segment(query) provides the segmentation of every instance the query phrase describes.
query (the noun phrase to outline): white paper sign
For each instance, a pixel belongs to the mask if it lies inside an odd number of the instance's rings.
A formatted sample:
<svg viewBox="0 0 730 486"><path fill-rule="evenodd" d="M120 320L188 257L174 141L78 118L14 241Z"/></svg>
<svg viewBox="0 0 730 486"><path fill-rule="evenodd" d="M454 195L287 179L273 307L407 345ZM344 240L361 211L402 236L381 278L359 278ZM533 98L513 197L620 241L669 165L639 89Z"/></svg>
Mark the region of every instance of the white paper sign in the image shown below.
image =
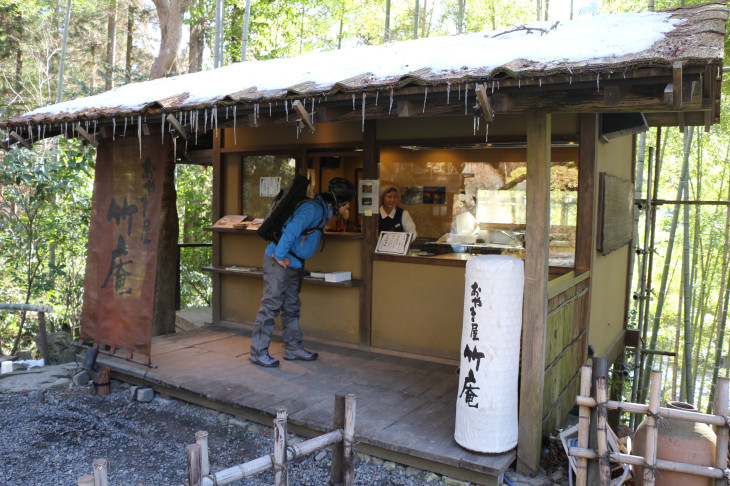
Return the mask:
<svg viewBox="0 0 730 486"><path fill-rule="evenodd" d="M275 197L279 193L280 189L281 177L260 177L260 197Z"/></svg>
<svg viewBox="0 0 730 486"><path fill-rule="evenodd" d="M360 180L358 190L358 213L370 216L379 209L379 180Z"/></svg>
<svg viewBox="0 0 730 486"><path fill-rule="evenodd" d="M408 251L413 234L404 232L392 232L384 231L381 232L376 246L375 253L386 254L405 255Z"/></svg>

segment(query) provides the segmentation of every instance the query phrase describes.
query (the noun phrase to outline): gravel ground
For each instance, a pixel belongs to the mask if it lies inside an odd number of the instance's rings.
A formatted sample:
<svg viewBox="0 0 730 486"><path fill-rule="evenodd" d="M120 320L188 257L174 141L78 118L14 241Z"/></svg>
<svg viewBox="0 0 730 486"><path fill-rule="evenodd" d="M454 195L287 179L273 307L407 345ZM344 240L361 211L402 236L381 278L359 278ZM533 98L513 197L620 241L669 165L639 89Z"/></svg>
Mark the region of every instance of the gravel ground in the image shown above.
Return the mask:
<svg viewBox="0 0 730 486"><path fill-rule="evenodd" d="M128 387L124 384L105 397L94 396L90 386L67 385L28 392L0 394L0 485L15 486L54 485L76 485L80 476L93 473L92 462L103 457L108 461L109 485L181 485L188 479L185 446L195 441L195 431L202 430L208 431L211 471L218 471L273 452L272 428L242 421L231 423L230 416L179 401L156 398L150 404L133 401ZM357 485L407 486L468 484L361 454L357 459L355 477ZM329 479L330 451L321 451L290 464L289 486L327 485ZM235 485L273 485L273 474L269 470L255 477L239 481ZM515 486L553 484L543 478L532 479L516 478L514 472L509 476ZM292 436L289 441L303 440Z"/></svg>

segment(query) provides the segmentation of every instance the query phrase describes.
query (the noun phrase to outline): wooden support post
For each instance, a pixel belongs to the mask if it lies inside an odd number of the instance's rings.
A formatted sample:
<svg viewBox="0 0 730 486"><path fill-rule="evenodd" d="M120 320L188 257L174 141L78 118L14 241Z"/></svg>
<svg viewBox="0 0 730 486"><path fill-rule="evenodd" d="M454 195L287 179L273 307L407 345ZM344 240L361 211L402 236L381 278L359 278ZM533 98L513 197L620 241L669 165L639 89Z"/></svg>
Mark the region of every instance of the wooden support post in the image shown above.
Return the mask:
<svg viewBox="0 0 730 486"><path fill-rule="evenodd" d="M343 482L344 486L354 486L354 443L355 421L356 407L354 394L348 394L345 398L345 413L343 435L344 452L343 450L344 461Z"/></svg>
<svg viewBox="0 0 730 486"><path fill-rule="evenodd" d="M596 416L597 424L597 445L599 460L600 481L602 486L610 486L611 480L611 471L609 457L608 437L607 428L607 410L606 406L607 396L607 379L604 375L597 378L596 388L597 410Z"/></svg>
<svg viewBox="0 0 730 486"><path fill-rule="evenodd" d="M202 482L201 457L201 448L199 444L191 444L186 446L187 459L188 465L188 486L201 486Z"/></svg>
<svg viewBox="0 0 730 486"><path fill-rule="evenodd" d="M332 453L330 477L329 484L333 486L341 485L344 481L343 476L343 464L344 446L343 442L339 442L332 447ZM346 393L342 392L338 392L335 396L334 407L333 430L344 429L345 411L345 401Z"/></svg>
<svg viewBox="0 0 730 486"><path fill-rule="evenodd" d="M107 459L102 458L93 461L92 465L94 473L94 486L108 486L108 478L107 474L108 464Z"/></svg>
<svg viewBox="0 0 730 486"><path fill-rule="evenodd" d="M682 95L683 91L682 80L683 70L682 61L676 61L673 65L673 80L672 84L673 90L673 107L676 109L680 109L682 106Z"/></svg>
<svg viewBox="0 0 730 486"><path fill-rule="evenodd" d="M94 476L92 475L84 475L78 478L77 486L94 486Z"/></svg>
<svg viewBox="0 0 730 486"><path fill-rule="evenodd" d="M551 116L547 111L532 111L527 114L527 217L524 298L523 305L522 357L519 411L519 423L517 457L517 473L533 477L538 473L542 439L543 399L547 310L548 260L549 249L547 236L549 231Z"/></svg>
<svg viewBox="0 0 730 486"><path fill-rule="evenodd" d="M658 425L657 421L660 401L661 371L657 370L652 370L649 406L649 412L646 418L647 429L645 449L645 464L643 470L643 482L644 486L654 486L656 474L656 455L658 432Z"/></svg>
<svg viewBox="0 0 730 486"><path fill-rule="evenodd" d="M47 333L46 325L45 312L39 312L38 315L39 337L41 352L44 360L44 364L47 366L51 365L50 360L51 356L50 351L48 346Z"/></svg>
<svg viewBox="0 0 730 486"><path fill-rule="evenodd" d="M301 118L303 122L313 133L316 128L316 126L313 120L307 112L305 107L303 105L299 100L295 100L292 105L294 109L298 114Z"/></svg>
<svg viewBox="0 0 730 486"><path fill-rule="evenodd" d="M209 473L209 461L208 438L208 431L197 431L195 434L196 444L200 445L201 451L201 476L207 476Z"/></svg>
<svg viewBox="0 0 730 486"><path fill-rule="evenodd" d="M183 127L176 118L171 114L167 115L167 120L184 140L189 140L188 130Z"/></svg>
<svg viewBox="0 0 730 486"><path fill-rule="evenodd" d="M485 84L477 84L475 90L479 104L482 110L482 113L486 123L491 123L494 119L494 111L489 97L486 92Z"/></svg>
<svg viewBox="0 0 730 486"><path fill-rule="evenodd" d="M93 376L94 388L94 396L104 396L110 394L110 369L108 366L104 366Z"/></svg>
<svg viewBox="0 0 730 486"><path fill-rule="evenodd" d="M729 429L727 425L725 426L716 426L715 430L717 438L716 443L716 448L715 467L722 470L726 470L728 465L728 441ZM715 414L727 418L729 411L729 405L730 381L726 378L718 378L715 395L714 410ZM727 486L727 478L715 479L715 486Z"/></svg>
<svg viewBox="0 0 730 486"><path fill-rule="evenodd" d="M588 448L590 416L590 407L584 406L579 406L578 439L578 448ZM591 381L591 367L583 364L580 371L580 396L585 397L590 395ZM587 476L587 459L578 457L576 461L576 486L586 486Z"/></svg>
<svg viewBox="0 0 730 486"><path fill-rule="evenodd" d="M287 486L288 482L287 475L287 426L286 411L283 417L274 419L274 449L273 462L275 486Z"/></svg>

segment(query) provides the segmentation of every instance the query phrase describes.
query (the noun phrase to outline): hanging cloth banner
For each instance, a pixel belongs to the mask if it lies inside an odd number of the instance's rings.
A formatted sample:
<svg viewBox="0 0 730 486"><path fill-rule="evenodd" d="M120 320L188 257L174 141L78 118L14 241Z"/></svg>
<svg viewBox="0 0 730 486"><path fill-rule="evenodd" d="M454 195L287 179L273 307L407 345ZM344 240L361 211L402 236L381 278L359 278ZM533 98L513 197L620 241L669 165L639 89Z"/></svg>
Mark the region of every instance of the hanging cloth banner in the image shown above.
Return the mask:
<svg viewBox="0 0 730 486"><path fill-rule="evenodd" d="M158 137L143 137L141 145L135 137L114 140L104 140L98 147L91 217L88 242L81 329L81 338L91 340L95 343L150 356L158 250L158 242L165 161L169 154L167 143L161 144Z"/></svg>

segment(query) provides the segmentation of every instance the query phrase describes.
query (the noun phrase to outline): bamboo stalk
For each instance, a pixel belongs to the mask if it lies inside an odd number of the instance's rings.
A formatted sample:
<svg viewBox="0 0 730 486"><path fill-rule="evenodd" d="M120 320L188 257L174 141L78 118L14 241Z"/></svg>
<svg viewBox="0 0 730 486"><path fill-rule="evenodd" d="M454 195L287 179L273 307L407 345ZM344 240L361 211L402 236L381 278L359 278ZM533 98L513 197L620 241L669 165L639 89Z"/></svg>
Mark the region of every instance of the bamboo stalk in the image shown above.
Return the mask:
<svg viewBox="0 0 730 486"><path fill-rule="evenodd" d="M723 470L727 469L728 459L727 460L728 450L728 436L730 431L727 426L718 426L715 428L716 436L716 448L715 467ZM714 410L716 414L727 417L729 410L729 391L730 381L726 378L719 378L716 385L716 390L714 406ZM714 486L726 486L728 481L724 478L717 478Z"/></svg>
<svg viewBox="0 0 730 486"><path fill-rule="evenodd" d="M344 464L343 481L345 486L354 486L354 442L355 420L356 406L354 394L348 394L345 399L345 416L343 434L344 454Z"/></svg>
<svg viewBox="0 0 730 486"><path fill-rule="evenodd" d="M657 463L656 453L658 433L658 429L656 415L658 413L660 397L661 371L657 370L652 370L649 404L649 413L646 418L647 428L645 458L645 465L643 469L643 481L644 486L654 486L656 473L656 461Z"/></svg>
<svg viewBox="0 0 730 486"><path fill-rule="evenodd" d="M330 485L341 485L343 482L343 456L344 452L343 443L339 442L332 447L332 453L330 477ZM346 395L343 391L335 394L334 408L333 429L343 429L344 425L345 409L345 399Z"/></svg>
<svg viewBox="0 0 730 486"><path fill-rule="evenodd" d="M713 467L701 466L693 464L676 462L659 459L656 462L656 469L661 470L689 474L712 478L725 478L725 472L721 469ZM610 453L609 457L612 462L642 467L645 466L645 457L618 453ZM568 447L568 454L575 457L590 459L594 459L598 458L597 452L591 449L574 447ZM726 483L720 483L724 486Z"/></svg>
<svg viewBox="0 0 730 486"><path fill-rule="evenodd" d="M285 411L283 412L284 418L274 418L274 476L275 486L285 486L288 484L287 475L287 454L286 450L287 434L287 421L285 417L286 413Z"/></svg>
<svg viewBox="0 0 730 486"><path fill-rule="evenodd" d="M200 486L202 482L201 465L201 446L198 444L191 444L186 446L187 459L188 465L188 486Z"/></svg>
<svg viewBox="0 0 730 486"><path fill-rule="evenodd" d="M691 422L703 423L720 427L726 425L725 418L719 415L706 414L698 412L694 412L663 407L659 407L658 414L662 417ZM619 409L623 412L641 414L649 414L649 406L641 404L608 400L605 407L609 410ZM597 403L594 398L585 396L576 396L576 404L580 406L595 407Z"/></svg>
<svg viewBox="0 0 730 486"><path fill-rule="evenodd" d="M209 473L209 461L208 438L208 431L199 431L195 433L196 442L201 448L201 475L206 477Z"/></svg>
<svg viewBox="0 0 730 486"><path fill-rule="evenodd" d="M586 449L588 447L590 420L590 407L583 405L579 407L578 440L578 447ZM583 397L590 395L591 377L591 366L583 365L580 372L580 395ZM579 457L576 462L576 486L586 486L587 476L587 458Z"/></svg>
<svg viewBox="0 0 730 486"><path fill-rule="evenodd" d="M103 459L97 459L93 461L92 465L94 473L94 486L108 486L108 482L107 471L108 463L106 459L102 458Z"/></svg>
<svg viewBox="0 0 730 486"><path fill-rule="evenodd" d="M597 445L599 457L599 467L601 486L610 486L611 475L610 464L608 454L607 423L607 411L605 404L607 397L607 385L605 376L598 376L596 384L596 396L598 405L596 415L597 429Z"/></svg>

